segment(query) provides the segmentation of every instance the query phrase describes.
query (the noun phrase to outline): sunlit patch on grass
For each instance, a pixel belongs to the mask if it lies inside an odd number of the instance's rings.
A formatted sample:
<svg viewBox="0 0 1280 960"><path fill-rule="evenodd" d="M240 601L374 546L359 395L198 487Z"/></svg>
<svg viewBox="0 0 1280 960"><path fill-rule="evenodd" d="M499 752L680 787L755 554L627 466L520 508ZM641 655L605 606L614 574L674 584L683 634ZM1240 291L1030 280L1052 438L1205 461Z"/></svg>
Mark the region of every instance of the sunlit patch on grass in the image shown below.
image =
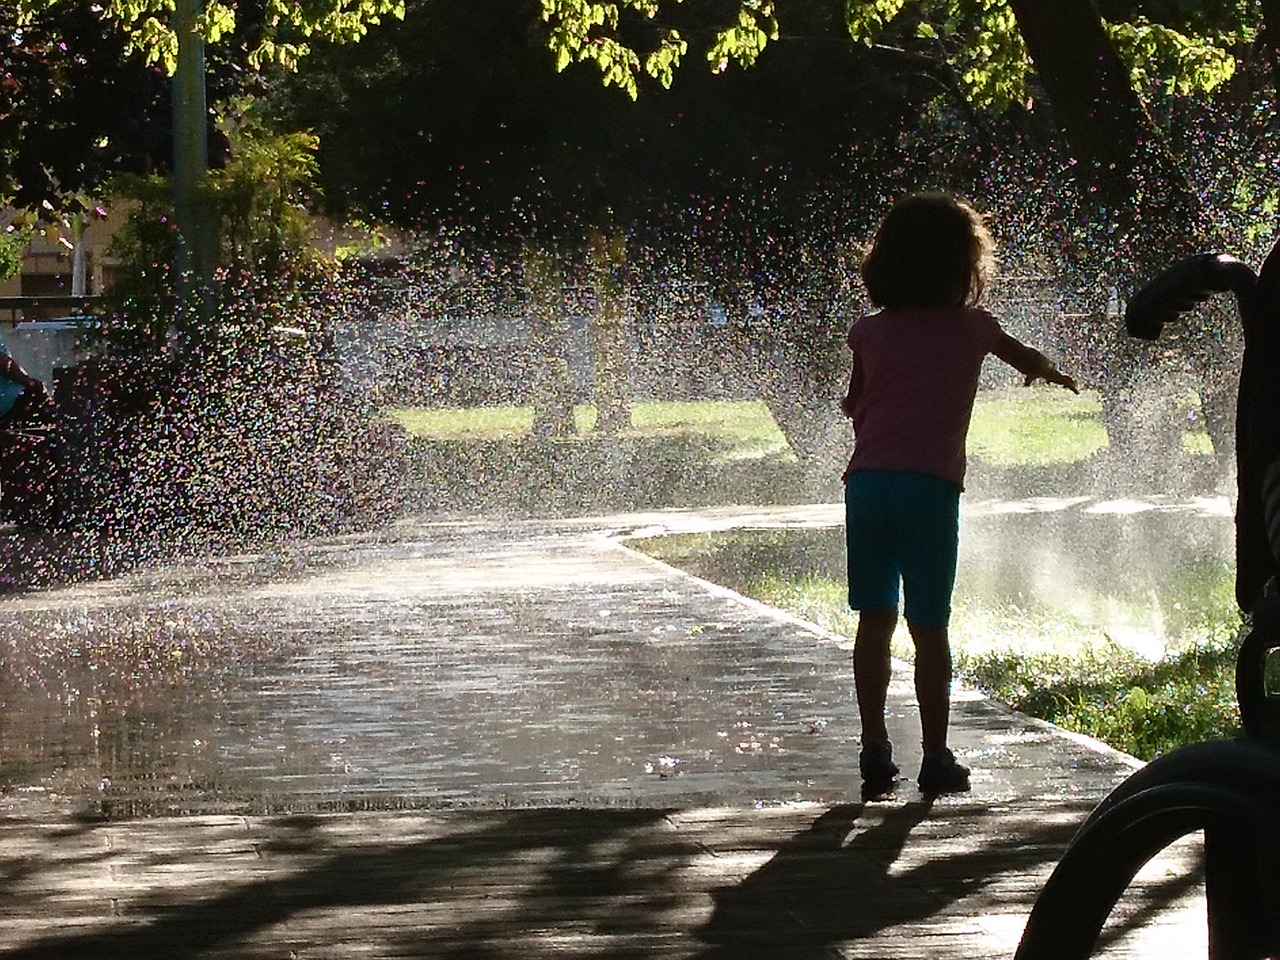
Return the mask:
<svg viewBox="0 0 1280 960"><path fill-rule="evenodd" d="M708 444L715 462L769 458L794 459L794 454L764 401L675 401L671 402L640 402L630 405L631 426L618 434L619 441L668 438L697 438ZM515 441L530 436L534 421L534 408L530 405L507 405L503 406L455 408L399 407L389 409L386 414L415 437L439 441ZM595 405L576 405L573 412L577 438L593 436L598 417Z"/></svg>
<svg viewBox="0 0 1280 960"><path fill-rule="evenodd" d="M1181 451L1194 456L1213 456L1215 452L1212 441L1206 430L1193 430L1183 434L1181 442Z"/></svg>
<svg viewBox="0 0 1280 960"><path fill-rule="evenodd" d="M514 439L529 432L533 424L533 407L508 405L487 407L392 407L385 413L413 436L444 440L455 439Z"/></svg>
<svg viewBox="0 0 1280 960"><path fill-rule="evenodd" d="M1107 446L1106 430L1100 419L1101 404L1096 394L1087 391L1079 396L1061 391L1014 389L982 392L976 400L967 446L972 456L993 467L1045 466L1078 462L1089 458Z"/></svg>

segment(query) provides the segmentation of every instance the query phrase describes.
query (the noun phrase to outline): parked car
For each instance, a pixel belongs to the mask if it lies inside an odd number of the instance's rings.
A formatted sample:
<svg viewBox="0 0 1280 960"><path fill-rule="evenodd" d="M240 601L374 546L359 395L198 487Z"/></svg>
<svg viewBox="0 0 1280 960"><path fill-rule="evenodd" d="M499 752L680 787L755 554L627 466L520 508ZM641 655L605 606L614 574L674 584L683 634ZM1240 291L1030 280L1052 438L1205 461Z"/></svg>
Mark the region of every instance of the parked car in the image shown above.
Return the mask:
<svg viewBox="0 0 1280 960"><path fill-rule="evenodd" d="M15 360L34 377L40 378L51 391L55 386L55 371L74 366L86 358L85 340L87 334L100 324L99 318L92 315L72 315L48 320L21 321L5 334L5 342Z"/></svg>

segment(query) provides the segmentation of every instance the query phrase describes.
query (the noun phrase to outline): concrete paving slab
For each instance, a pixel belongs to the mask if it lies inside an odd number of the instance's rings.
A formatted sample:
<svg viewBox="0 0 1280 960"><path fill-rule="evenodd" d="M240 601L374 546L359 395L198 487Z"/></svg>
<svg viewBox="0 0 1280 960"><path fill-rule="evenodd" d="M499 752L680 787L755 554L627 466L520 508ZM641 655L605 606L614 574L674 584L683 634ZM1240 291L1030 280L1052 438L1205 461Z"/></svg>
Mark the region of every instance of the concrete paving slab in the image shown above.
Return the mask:
<svg viewBox="0 0 1280 960"><path fill-rule="evenodd" d="M546 522L411 522L379 535L302 543L258 554L164 564L111 579L0 598L0 766L5 814L0 823L0 957L562 957L1009 957L1037 891L1081 819L1137 762L961 691L953 713L954 745L975 770L972 794L926 802L906 783L896 802L862 805L855 800L857 727L848 641L627 550L616 534L650 524L742 523L757 510L709 515L634 515ZM1195 843L1165 857L1109 940L1114 955L1204 956ZM908 775L914 772L917 719L903 670L891 694L892 730ZM770 522L818 523L825 506L772 517Z"/></svg>
<svg viewBox="0 0 1280 960"><path fill-rule="evenodd" d="M0 640L10 721L0 731L8 794L73 797L97 814L260 812L378 806L641 805L843 803L855 795L858 732L848 641L627 550L615 535L652 522L649 516L555 522L407 523L384 535L299 543L274 552L157 565L122 577L0 599ZM1098 744L1062 734L976 696L957 692L953 737L958 753L975 767L975 797L993 802L1044 796L1099 797L1132 769L1133 761ZM906 670L898 670L891 696L891 730L908 774L918 765L918 730Z"/></svg>

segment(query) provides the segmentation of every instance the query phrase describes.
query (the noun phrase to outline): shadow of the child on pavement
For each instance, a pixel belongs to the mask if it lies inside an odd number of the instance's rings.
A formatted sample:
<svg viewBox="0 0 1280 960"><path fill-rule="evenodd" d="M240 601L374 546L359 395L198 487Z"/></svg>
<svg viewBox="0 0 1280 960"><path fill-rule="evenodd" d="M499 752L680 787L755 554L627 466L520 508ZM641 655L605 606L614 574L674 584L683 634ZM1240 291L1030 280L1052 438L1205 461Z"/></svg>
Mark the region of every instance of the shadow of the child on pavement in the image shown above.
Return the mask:
<svg viewBox="0 0 1280 960"><path fill-rule="evenodd" d="M934 912L937 900L903 895L894 888L919 881L889 875L912 831L928 814L932 802L924 801L895 808L870 830L859 824L865 809L860 803L835 807L816 819L808 830L788 840L771 860L742 883L718 893L714 915L697 933L710 946L700 956L701 960L787 956L795 959L830 956L828 946L835 942L863 937L883 928Z"/></svg>
<svg viewBox="0 0 1280 960"><path fill-rule="evenodd" d="M1011 952L1042 883L1027 880L1048 875L1077 829L1090 804L1072 803L1018 809L1004 806L950 805L923 800L902 805L843 805L823 813L805 830L784 841L770 860L743 881L716 894L714 915L695 933L704 945L696 960L829 960L845 942L889 937L910 947L900 952L883 939L867 955L931 955L920 942L922 934L933 940L957 928L948 918L971 930L976 916L991 926L995 956ZM1140 900L1103 938L1109 942L1152 922L1195 885L1199 874L1174 873L1151 882ZM963 955L976 944L952 944Z"/></svg>

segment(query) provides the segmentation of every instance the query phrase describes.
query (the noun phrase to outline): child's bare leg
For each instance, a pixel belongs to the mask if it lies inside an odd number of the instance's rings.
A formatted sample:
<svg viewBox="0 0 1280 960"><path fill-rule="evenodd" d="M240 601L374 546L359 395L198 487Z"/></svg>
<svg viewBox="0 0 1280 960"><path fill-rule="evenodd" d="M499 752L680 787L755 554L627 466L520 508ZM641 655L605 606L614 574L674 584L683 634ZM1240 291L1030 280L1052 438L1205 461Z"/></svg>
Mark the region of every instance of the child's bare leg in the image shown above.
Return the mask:
<svg viewBox="0 0 1280 960"><path fill-rule="evenodd" d="M907 622L915 647L915 685L920 715L923 751L926 756L943 753L947 746L952 670L952 664L947 627L929 626Z"/></svg>
<svg viewBox="0 0 1280 960"><path fill-rule="evenodd" d="M891 675L890 644L899 615L896 608L860 611L853 655L856 691L861 719L863 742L887 744L889 739L885 718L887 693Z"/></svg>

